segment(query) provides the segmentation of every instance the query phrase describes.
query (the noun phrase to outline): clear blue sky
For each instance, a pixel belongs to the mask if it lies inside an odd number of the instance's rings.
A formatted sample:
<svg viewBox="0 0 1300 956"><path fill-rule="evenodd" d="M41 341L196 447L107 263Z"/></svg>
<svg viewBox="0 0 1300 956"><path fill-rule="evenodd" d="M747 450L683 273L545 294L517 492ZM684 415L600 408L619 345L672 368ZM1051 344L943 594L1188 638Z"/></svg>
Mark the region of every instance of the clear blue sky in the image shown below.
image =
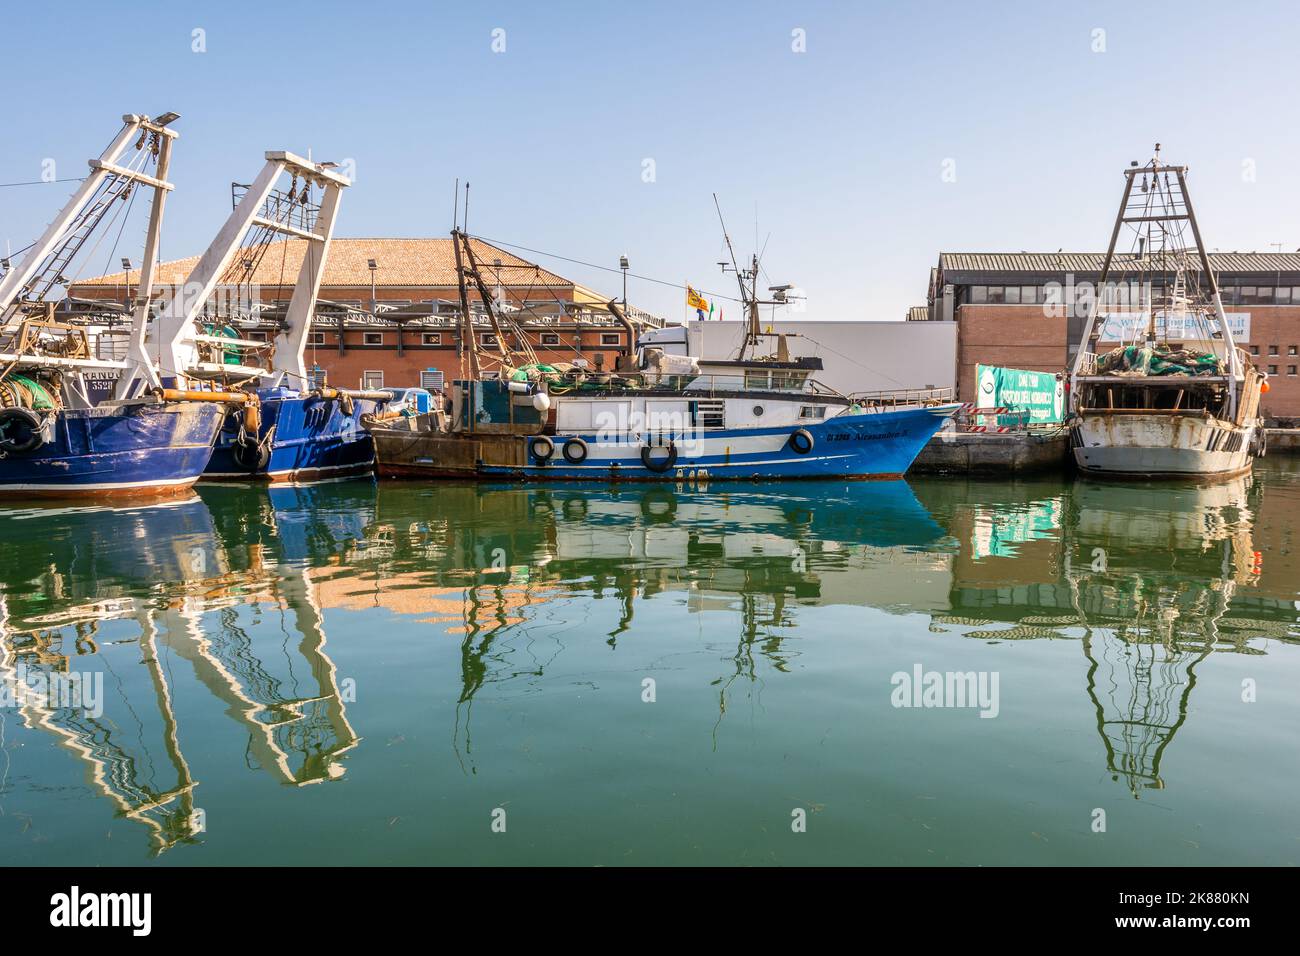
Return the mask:
<svg viewBox="0 0 1300 956"><path fill-rule="evenodd" d="M1086 3L494 3L94 3L10 4L0 42L5 108L0 183L39 179L44 158L55 158L60 176L84 175L84 160L105 146L123 112L181 112L164 258L201 252L229 209L229 182L254 176L265 149L280 148L356 163L356 182L345 198L338 233L345 236L444 236L450 225L453 181L471 181L470 232L613 267L627 253L634 272L735 295L734 281L717 273L723 246L710 194L718 193L740 256L765 243L765 277L807 290L807 318L901 318L907 306L924 302L928 272L941 250L1102 250L1118 200L1121 168L1163 142L1165 158L1186 163L1208 246L1223 249L1300 249L1300 189L1294 168L1300 145L1300 13L1288 2ZM0 239L21 247L36 236L74 186L57 184L0 189ZM683 317L680 292L632 279L628 298L669 318ZM610 295L620 292L619 276L524 254ZM195 28L205 30L206 53L191 52ZM806 31L806 53L792 51L795 29ZM496 28L505 30L505 52L491 49ZM655 182L642 181L645 159L654 160Z"/></svg>

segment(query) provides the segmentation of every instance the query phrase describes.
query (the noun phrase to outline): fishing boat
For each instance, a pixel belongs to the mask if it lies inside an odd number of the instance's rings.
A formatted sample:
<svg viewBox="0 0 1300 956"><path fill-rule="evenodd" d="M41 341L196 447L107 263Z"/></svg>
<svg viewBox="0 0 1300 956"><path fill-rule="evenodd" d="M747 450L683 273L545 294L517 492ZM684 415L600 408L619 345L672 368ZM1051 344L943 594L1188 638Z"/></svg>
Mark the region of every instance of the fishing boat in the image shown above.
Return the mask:
<svg viewBox="0 0 1300 956"><path fill-rule="evenodd" d="M119 396L128 396L143 388L164 386L186 396L223 395L234 405L223 424L203 474L203 480L303 481L370 473L374 460L373 444L360 419L382 412L393 396L388 392L335 388L307 373L304 355L343 189L351 183L328 163L317 163L286 151L270 151L260 175L248 186L234 185L232 212L168 308L155 321L145 348L156 360L141 364L138 374L119 383ZM296 279L288 305L261 303L251 281L258 264L270 256L281 262L281 273L290 274L289 256L293 255ZM279 330L271 342L240 336L240 328L256 316L277 321Z"/></svg>
<svg viewBox="0 0 1300 956"><path fill-rule="evenodd" d="M660 481L795 478L888 479L901 477L926 443L959 406L926 392L852 397L818 385L814 375L822 365L816 357L791 357L787 336L770 336L760 330L757 290L758 259L737 273L750 325L735 359L706 362L647 346L619 355L613 370L579 364L541 365L507 312L499 314L465 232L453 230L461 296L461 341L470 343L468 376L452 384L450 412L370 422L381 476L555 480ZM478 350L467 288L473 282L493 330L493 349ZM605 306L635 342L635 331L616 300ZM773 354L758 355L760 342L776 338Z"/></svg>
<svg viewBox="0 0 1300 956"><path fill-rule="evenodd" d="M1090 311L1071 375L1071 444L1078 469L1090 475L1153 478L1222 478L1245 474L1265 448L1258 403L1269 382L1233 337L1188 192L1186 167L1164 164L1158 143L1152 161L1125 169L1125 188L1100 276L1096 308ZM1129 255L1116 254L1123 232L1133 239ZM1121 343L1106 354L1096 353L1099 340Z"/></svg>
<svg viewBox="0 0 1300 956"><path fill-rule="evenodd" d="M84 268L94 249L119 217L125 228L136 191L152 193L144 255L130 320L132 342L142 339L150 313L164 205L172 186L167 180L177 115L169 112L155 119L135 114L124 115L122 129L99 158L89 161L90 171L67 204L21 261L0 279L0 495L37 497L166 495L184 492L198 479L208 461L227 408L218 401L186 401L160 388L143 389L129 398L97 402L91 377L121 375L145 359L136 354L121 360L99 356L96 338L84 324L56 321L65 302L53 296L75 270Z"/></svg>

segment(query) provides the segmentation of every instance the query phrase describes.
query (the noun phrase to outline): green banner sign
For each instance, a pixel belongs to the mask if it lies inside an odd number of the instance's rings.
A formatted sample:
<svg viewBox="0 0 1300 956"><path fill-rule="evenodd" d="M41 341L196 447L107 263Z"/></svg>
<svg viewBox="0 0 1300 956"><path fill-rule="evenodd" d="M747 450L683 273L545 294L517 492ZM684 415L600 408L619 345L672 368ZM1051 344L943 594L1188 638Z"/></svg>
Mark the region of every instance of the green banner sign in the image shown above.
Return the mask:
<svg viewBox="0 0 1300 956"><path fill-rule="evenodd" d="M1030 422L1061 422L1065 414L1064 380L1051 373L998 367L979 364L977 368L977 393L976 404L978 408L1011 407L1029 411Z"/></svg>

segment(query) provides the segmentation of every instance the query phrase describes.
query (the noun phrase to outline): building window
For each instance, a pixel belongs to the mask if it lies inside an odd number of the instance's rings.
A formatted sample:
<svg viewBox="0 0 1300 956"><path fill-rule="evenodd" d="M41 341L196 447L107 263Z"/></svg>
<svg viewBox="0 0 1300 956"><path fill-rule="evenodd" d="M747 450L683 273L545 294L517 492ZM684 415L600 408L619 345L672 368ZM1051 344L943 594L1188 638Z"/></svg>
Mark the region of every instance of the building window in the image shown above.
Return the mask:
<svg viewBox="0 0 1300 956"><path fill-rule="evenodd" d="M424 332L422 335L422 344L428 346L437 346L442 344L442 336L441 332Z"/></svg>
<svg viewBox="0 0 1300 956"><path fill-rule="evenodd" d="M973 304L985 304L988 300L988 288L985 286L971 286L969 289L969 301Z"/></svg>
<svg viewBox="0 0 1300 956"><path fill-rule="evenodd" d="M1297 376L1297 365L1288 365L1288 376L1294 377Z"/></svg>
<svg viewBox="0 0 1300 956"><path fill-rule="evenodd" d="M1278 374L1278 365L1268 365L1267 370L1270 375L1274 375Z"/></svg>
<svg viewBox="0 0 1300 956"><path fill-rule="evenodd" d="M1259 346L1255 345L1250 346L1250 351L1253 356L1260 356L1260 351Z"/></svg>
<svg viewBox="0 0 1300 956"><path fill-rule="evenodd" d="M365 332L363 335L363 344L369 346L374 346L383 345L383 333L377 332Z"/></svg>
<svg viewBox="0 0 1300 956"><path fill-rule="evenodd" d="M1005 291L1004 287L998 286L989 286L987 289L987 302L991 304L999 304L1008 301L1005 295Z"/></svg>
<svg viewBox="0 0 1300 956"><path fill-rule="evenodd" d="M262 331L250 331L246 333L246 338L251 341L267 342L267 333Z"/></svg>
<svg viewBox="0 0 1300 956"><path fill-rule="evenodd" d="M497 338L495 333L488 332L480 333L480 345L486 347L496 347L497 343Z"/></svg>
<svg viewBox="0 0 1300 956"><path fill-rule="evenodd" d="M1275 302L1280 305L1292 304L1292 287L1280 287L1275 290Z"/></svg>
<svg viewBox="0 0 1300 956"><path fill-rule="evenodd" d="M313 345L325 345L325 334L321 332L312 332L308 334L308 344Z"/></svg>
<svg viewBox="0 0 1300 956"><path fill-rule="evenodd" d="M1021 304L1035 304L1042 300L1040 293L1042 290L1035 286L1021 286Z"/></svg>
<svg viewBox="0 0 1300 956"><path fill-rule="evenodd" d="M544 346L553 346L558 347L561 343L560 334L552 332L544 332L540 334L540 344Z"/></svg>
<svg viewBox="0 0 1300 956"><path fill-rule="evenodd" d="M622 341L620 334L616 332L602 332L600 338L600 344L603 346L620 346Z"/></svg>
<svg viewBox="0 0 1300 956"><path fill-rule="evenodd" d="M384 387L384 374L382 370L367 370L362 372L361 387L367 390L380 389Z"/></svg>
<svg viewBox="0 0 1300 956"><path fill-rule="evenodd" d="M1274 296L1274 289L1271 287L1260 286L1257 290L1257 301L1262 304L1267 304L1272 303Z"/></svg>
<svg viewBox="0 0 1300 956"><path fill-rule="evenodd" d="M443 388L445 380L443 371L438 369L427 369L420 372L420 387L424 388L432 392L439 392Z"/></svg>
<svg viewBox="0 0 1300 956"><path fill-rule="evenodd" d="M1297 347L1296 345L1291 345L1288 349L1288 354L1293 356L1298 354Z"/></svg>
<svg viewBox="0 0 1300 956"><path fill-rule="evenodd" d="M1021 301L1021 289L1017 286L1007 286L1004 290L1004 299L1007 304L1019 304Z"/></svg>
<svg viewBox="0 0 1300 956"><path fill-rule="evenodd" d="M1270 345L1269 348L1269 356L1277 356L1279 353L1279 347L1276 345Z"/></svg>

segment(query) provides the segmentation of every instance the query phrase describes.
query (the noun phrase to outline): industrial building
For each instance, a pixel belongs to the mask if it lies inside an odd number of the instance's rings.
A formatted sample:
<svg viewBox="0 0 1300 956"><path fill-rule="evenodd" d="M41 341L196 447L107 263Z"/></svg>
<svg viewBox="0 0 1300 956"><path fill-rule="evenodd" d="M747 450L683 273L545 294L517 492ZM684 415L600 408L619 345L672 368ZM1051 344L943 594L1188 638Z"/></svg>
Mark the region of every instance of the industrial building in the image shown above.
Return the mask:
<svg viewBox="0 0 1300 956"><path fill-rule="evenodd" d="M959 400L975 401L976 365L983 364L1050 372L1068 371L1081 341L1086 315L1082 309L1068 307L1076 301L1074 291L1096 286L1104 258L1102 253L943 253L931 272L926 306L909 309L908 319L957 323L956 376ZM1237 342L1269 376L1269 390L1261 404L1263 416L1275 422L1300 418L1300 253L1231 253L1210 253L1209 260L1217 276L1225 308ZM1115 263L1111 278L1120 283L1131 268L1122 258Z"/></svg>
<svg viewBox="0 0 1300 956"><path fill-rule="evenodd" d="M331 243L306 356L307 368L323 373L330 384L343 387L421 386L436 389L460 373L459 291L453 245L451 238L335 238ZM473 238L474 253L502 310L510 313L543 363L580 360L612 366L617 351L633 346L626 329L603 308L609 298L498 247ZM275 312L286 307L304 255L305 241L292 239L271 244L258 260L237 264L237 274L221 293L252 307L252 317L233 321L241 337L253 340L273 340L277 326ZM107 312L127 302L140 275L134 270L75 282L68 289L69 300L82 308ZM157 282L158 296L171 295L186 282L199 256L161 263ZM98 336L99 357L115 358L125 354L126 318L117 337L110 328ZM625 310L636 329L659 327L664 321L631 306ZM487 346L495 333L485 317L476 316L476 333Z"/></svg>

